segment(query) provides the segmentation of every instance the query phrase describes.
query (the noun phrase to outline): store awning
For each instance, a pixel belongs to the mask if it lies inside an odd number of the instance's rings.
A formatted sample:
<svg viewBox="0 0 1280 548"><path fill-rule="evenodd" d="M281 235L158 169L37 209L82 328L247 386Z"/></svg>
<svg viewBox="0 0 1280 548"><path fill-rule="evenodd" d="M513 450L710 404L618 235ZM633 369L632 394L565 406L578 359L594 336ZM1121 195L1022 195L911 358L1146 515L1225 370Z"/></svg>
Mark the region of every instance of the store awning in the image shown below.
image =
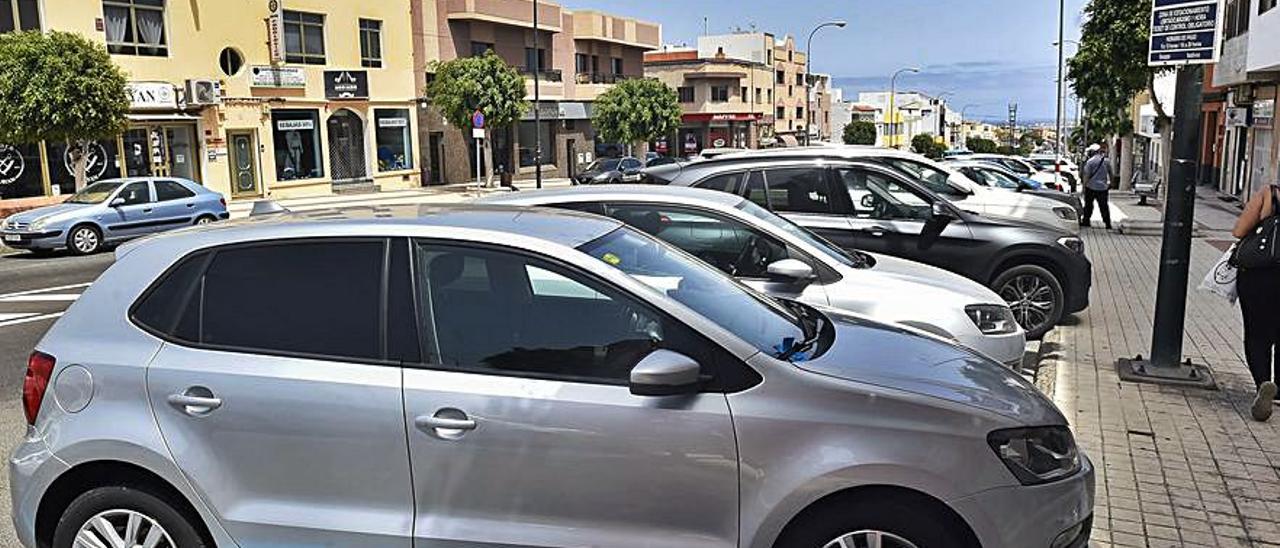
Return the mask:
<svg viewBox="0 0 1280 548"><path fill-rule="evenodd" d="M184 113L148 113L144 114L140 113L132 113L127 115L127 119L131 121L192 121L201 119L200 117Z"/></svg>
<svg viewBox="0 0 1280 548"><path fill-rule="evenodd" d="M799 146L798 139L793 135L788 134L784 134L779 136L784 147L795 147Z"/></svg>

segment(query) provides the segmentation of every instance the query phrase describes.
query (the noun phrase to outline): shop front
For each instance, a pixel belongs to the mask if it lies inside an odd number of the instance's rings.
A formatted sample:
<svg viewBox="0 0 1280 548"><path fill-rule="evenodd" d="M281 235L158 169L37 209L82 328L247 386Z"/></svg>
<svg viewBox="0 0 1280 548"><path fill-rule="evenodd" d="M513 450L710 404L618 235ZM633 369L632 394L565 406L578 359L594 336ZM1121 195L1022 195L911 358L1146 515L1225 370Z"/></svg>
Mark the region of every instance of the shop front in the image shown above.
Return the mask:
<svg viewBox="0 0 1280 548"><path fill-rule="evenodd" d="M725 148L755 148L759 146L759 129L764 116L759 113L695 113L682 115L682 124L678 134L679 154L686 157L697 155L704 149Z"/></svg>

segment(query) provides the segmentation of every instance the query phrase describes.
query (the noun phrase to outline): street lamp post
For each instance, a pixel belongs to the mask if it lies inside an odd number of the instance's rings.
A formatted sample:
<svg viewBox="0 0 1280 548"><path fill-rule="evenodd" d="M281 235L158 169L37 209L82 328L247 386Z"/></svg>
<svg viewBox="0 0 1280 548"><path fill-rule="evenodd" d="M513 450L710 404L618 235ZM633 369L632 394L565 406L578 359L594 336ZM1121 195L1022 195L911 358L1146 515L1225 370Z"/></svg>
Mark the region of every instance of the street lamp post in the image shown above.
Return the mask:
<svg viewBox="0 0 1280 548"><path fill-rule="evenodd" d="M812 57L811 48L814 35L821 29L825 27L832 26L842 28L846 26L847 22L843 20L832 20L819 25L812 30L809 35L806 44L806 60L805 93L806 102L805 141L806 146L810 144L811 124L808 120L815 119L812 110L812 84L813 80L812 73Z"/></svg>
<svg viewBox="0 0 1280 548"><path fill-rule="evenodd" d="M1059 49L1059 59L1057 89L1058 96L1057 101L1058 108L1057 117L1057 128L1058 134L1055 145L1057 159L1061 159L1061 151L1066 148L1065 142L1063 136L1066 113L1065 108L1065 63L1064 52L1065 44L1073 44L1079 47L1079 42L1075 40L1063 39L1060 31L1060 39L1052 44Z"/></svg>
<svg viewBox="0 0 1280 548"><path fill-rule="evenodd" d="M538 35L539 31L538 0L533 0L533 20L534 62L533 74L534 84L534 102L533 106L535 118L535 124L534 128L535 138L534 160L536 165L535 170L535 182L537 190L542 188L542 157L540 106L540 88L539 84L541 67L541 59Z"/></svg>
<svg viewBox="0 0 1280 548"><path fill-rule="evenodd" d="M893 148L901 148L897 138L897 124L896 107L895 103L896 99L896 80L899 75L905 72L919 73L921 69L914 67L908 67L897 70L891 77L891 87L889 99L889 117L890 133Z"/></svg>

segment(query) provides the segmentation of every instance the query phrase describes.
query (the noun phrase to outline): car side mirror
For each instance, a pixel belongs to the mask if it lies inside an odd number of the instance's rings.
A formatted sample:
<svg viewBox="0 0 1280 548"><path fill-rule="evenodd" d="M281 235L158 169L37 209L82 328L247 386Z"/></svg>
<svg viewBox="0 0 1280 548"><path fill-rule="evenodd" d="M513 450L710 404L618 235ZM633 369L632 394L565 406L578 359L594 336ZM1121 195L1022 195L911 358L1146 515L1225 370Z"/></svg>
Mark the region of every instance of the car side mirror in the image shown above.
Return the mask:
<svg viewBox="0 0 1280 548"><path fill-rule="evenodd" d="M869 193L864 195L859 201L861 206L869 209L875 206L875 196Z"/></svg>
<svg viewBox="0 0 1280 548"><path fill-rule="evenodd" d="M113 207L118 207L122 206L126 204L126 200L121 197L116 197L109 202L109 206L115 208Z"/></svg>
<svg viewBox="0 0 1280 548"><path fill-rule="evenodd" d="M1027 182L1023 180L1019 180L1017 183L1017 188L1018 192L1035 189L1032 185Z"/></svg>
<svg viewBox="0 0 1280 548"><path fill-rule="evenodd" d="M672 351L660 349L652 352L640 361L630 372L630 393L639 396L670 396L697 393L701 380L701 368L698 362L688 356Z"/></svg>
<svg viewBox="0 0 1280 548"><path fill-rule="evenodd" d="M935 201L931 207L931 212L933 219L940 220L949 220L957 218L955 214L943 201Z"/></svg>
<svg viewBox="0 0 1280 548"><path fill-rule="evenodd" d="M796 259L789 258L776 261L769 264L766 269L767 273L769 277L776 280L791 281L796 282L809 280L815 277L814 270L811 265Z"/></svg>

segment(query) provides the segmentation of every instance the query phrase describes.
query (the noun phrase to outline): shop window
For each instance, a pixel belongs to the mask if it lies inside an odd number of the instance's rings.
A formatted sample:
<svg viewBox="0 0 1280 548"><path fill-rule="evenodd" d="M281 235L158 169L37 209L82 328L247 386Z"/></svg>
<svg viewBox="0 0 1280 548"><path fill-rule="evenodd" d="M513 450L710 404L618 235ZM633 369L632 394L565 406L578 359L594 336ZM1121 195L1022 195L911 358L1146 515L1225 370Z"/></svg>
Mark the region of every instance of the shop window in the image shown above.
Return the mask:
<svg viewBox="0 0 1280 548"><path fill-rule="evenodd" d="M376 128L375 132L377 151L378 170L383 172L413 169L412 142L409 120L410 112L406 109L376 109L374 113Z"/></svg>
<svg viewBox="0 0 1280 548"><path fill-rule="evenodd" d="M711 102L728 102L729 90L728 86L711 86Z"/></svg>
<svg viewBox="0 0 1280 548"><path fill-rule="evenodd" d="M531 121L521 121L518 127L518 154L520 167L531 167L536 165L536 136L540 136L542 153L541 157L543 166L549 163L547 159L556 158L553 124L547 123L536 124Z"/></svg>
<svg viewBox="0 0 1280 548"><path fill-rule="evenodd" d="M359 24L361 59L361 66L371 68L382 68L381 32L382 28L381 21L365 19L360 19Z"/></svg>
<svg viewBox="0 0 1280 548"><path fill-rule="evenodd" d="M44 192L42 177L42 169L39 156L39 146L35 144L24 145L0 145L0 199L20 198L42 196Z"/></svg>
<svg viewBox="0 0 1280 548"><path fill-rule="evenodd" d="M325 15L285 10L283 15L285 36L286 61L290 63L313 64L321 65L326 64L324 31Z"/></svg>
<svg viewBox="0 0 1280 548"><path fill-rule="evenodd" d="M101 180L121 177L118 146L115 139L89 142L85 164L85 173L86 185ZM53 194L70 194L75 192L75 175L71 152L65 143L50 141L46 143L48 162L46 168L49 173Z"/></svg>
<svg viewBox="0 0 1280 548"><path fill-rule="evenodd" d="M0 33L18 30L41 30L40 16L37 0L0 1L0 24Z"/></svg>
<svg viewBox="0 0 1280 548"><path fill-rule="evenodd" d="M222 50L219 57L219 64L223 73L228 76L234 76L239 73L244 64L244 59L242 54L236 48L228 47Z"/></svg>
<svg viewBox="0 0 1280 548"><path fill-rule="evenodd" d="M165 30L165 0L103 0L104 30L109 51L114 54L149 56L167 56L167 34Z"/></svg>
<svg viewBox="0 0 1280 548"><path fill-rule="evenodd" d="M496 50L494 44L490 43L473 41L471 44L471 57L477 57L482 56L487 52Z"/></svg>
<svg viewBox="0 0 1280 548"><path fill-rule="evenodd" d="M692 103L695 101L694 88L690 86L684 86L677 88L680 103Z"/></svg>
<svg viewBox="0 0 1280 548"><path fill-rule="evenodd" d="M273 138L276 165L277 179L283 181L324 177L320 137L318 112L314 110L274 110L272 114Z"/></svg>

